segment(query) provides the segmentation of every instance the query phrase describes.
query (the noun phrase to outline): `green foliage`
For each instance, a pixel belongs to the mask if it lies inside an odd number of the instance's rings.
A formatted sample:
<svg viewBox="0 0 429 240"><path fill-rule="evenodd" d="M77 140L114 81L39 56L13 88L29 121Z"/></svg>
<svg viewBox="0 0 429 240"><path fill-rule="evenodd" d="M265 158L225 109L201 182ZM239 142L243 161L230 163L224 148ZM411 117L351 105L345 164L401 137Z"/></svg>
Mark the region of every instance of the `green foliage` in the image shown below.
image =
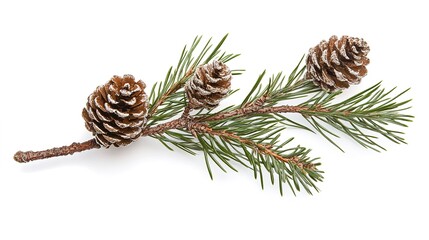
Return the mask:
<svg viewBox="0 0 429 240"><path fill-rule="evenodd" d="M299 105L309 108L301 113L310 124L317 131L337 147L342 150L331 137L339 137L325 126L328 126L347 135L364 147L378 151L385 150L377 141L378 136L382 136L396 143L406 143L403 137L403 132L395 130L392 126L407 127L407 123L412 121L413 116L403 113L403 111L409 109L407 105L411 100L399 100L397 99L409 90L408 89L398 94L394 92L395 88L388 91L381 87L381 81L371 87L341 102L335 103L335 99L341 92L329 94L323 92L314 95Z"/></svg>
<svg viewBox="0 0 429 240"><path fill-rule="evenodd" d="M286 182L295 195L295 190L299 191L302 187L310 194L312 189L319 191L314 182L322 181L322 172L316 168L321 164L314 161L317 159L310 159L308 155L310 150L300 146L289 146L293 137L281 142L281 133L285 128L277 124L282 120L274 115L266 114L263 115L254 115L246 117L234 119L233 121L223 121L211 122L210 125L214 130L221 130L232 132L242 138L251 140L253 143L265 146L271 146L271 150L275 153L285 158L295 158L305 167L301 167L292 161L287 163L280 161L269 155L256 150L255 146L251 144L246 144L234 139L219 139L224 144L229 144L230 148L224 149L220 148L218 151L225 151L236 157L237 162L244 163L254 171L254 178L260 178L262 189L264 186L262 169L265 168L270 175L271 183L274 183L274 179L277 178L281 193L283 194L282 184ZM206 135L206 138L213 138L213 136ZM277 177L272 176L276 173ZM210 148L205 149L210 151Z"/></svg>
<svg viewBox="0 0 429 240"><path fill-rule="evenodd" d="M281 72L275 75L272 75L268 82L265 86L261 83L265 75L265 71L259 76L252 89L248 94L242 103L241 106L251 103L255 101L264 95L268 97L265 102L264 106L273 106L283 101L291 100L295 99L304 98L311 94L320 92L321 90L310 81L304 78L305 66L301 66L304 59L304 55L297 65L289 75L288 77Z"/></svg>
<svg viewBox="0 0 429 240"><path fill-rule="evenodd" d="M204 155L205 161L210 177L213 179L211 164L214 164L225 172L229 169L237 172L236 163L250 169L254 172L255 179L259 178L262 188L264 188L264 169L269 175L270 182L273 184L277 181L281 195L283 192L283 185L287 184L294 194L302 189L311 194L313 190L319 191L315 183L323 180L322 172L316 168L321 164L308 156L310 150L300 146L289 146L293 138L288 139L284 141L280 141L280 133L283 129L276 126L277 119L270 116L271 120L267 121L265 125L261 120L264 116L254 116L249 118L243 118L241 122L232 121L215 124L212 124L214 131L228 130L245 139L250 139L256 144L244 143L236 139L218 136L205 133L198 134L196 139L189 133L185 130L179 129L171 130L162 135L153 136L161 141L168 149L173 150L172 145L177 147L191 154L195 155L197 151L202 151ZM289 158L296 157L304 167L300 166L294 162L282 162L269 155L263 153L256 148L255 144L271 146L271 150L277 154L285 158ZM239 126L243 123L253 127L249 129ZM251 124L259 124L255 126Z"/></svg>
<svg viewBox="0 0 429 240"><path fill-rule="evenodd" d="M288 77L281 73L272 76L264 88L261 82L265 72L260 75L254 86L241 105L242 106L255 101L264 95L268 96L263 107L273 106L294 99L303 99L299 106L307 109L299 112L308 124L299 123L290 119L283 114L277 113L272 114L280 118L283 125L304 129L310 131L319 133L330 142L343 151L335 139L339 137L336 130L350 137L364 147L378 151L386 149L377 142L378 137L382 136L396 143L404 143L403 132L393 129L392 126L406 127L408 122L412 121L413 116L402 113L411 107L406 105L412 100L398 100L408 89L395 95L395 88L388 91L381 87L381 82L343 101L335 103L336 97L342 93L342 91L329 93L322 90L304 77L305 67L300 67L303 58Z"/></svg>
<svg viewBox="0 0 429 240"><path fill-rule="evenodd" d="M236 115L216 120L205 121L213 132L200 132L195 137L186 129L171 129L162 134L151 135L172 151L174 146L193 155L202 151L209 174L213 179L212 164L226 172L228 168L237 172L237 165L241 165L252 170L255 178L260 180L262 188L264 187L264 175L268 175L271 183L278 183L281 195L283 192L283 185L287 184L293 193L302 189L311 194L313 190L319 191L315 184L323 179L317 159L308 157L310 150L300 146L289 146L293 138L281 141L281 133L285 128L294 127L320 134L337 147L342 150L336 140L338 133L343 133L365 147L378 151L383 148L376 140L380 135L396 143L404 143L403 132L397 131L393 127L406 127L413 117L404 113L410 100L398 100L407 90L395 95L394 89L387 91L379 83L345 100L337 102L336 98L342 92L326 93L305 77L305 68L301 65L306 56L303 56L298 64L288 76L280 72L270 77L268 83L264 84L265 71L259 76L251 90L240 105L227 107L206 112L201 110L193 114L202 120L228 112L247 107L268 108L281 105L291 100L298 101L296 114L300 114L305 120L301 122L292 120L284 112L264 113L253 112L245 115ZM181 87L193 75L188 73L198 65L207 63L214 59L219 59L226 62L235 58L237 54L220 53L220 49L227 36L225 36L213 49L209 40L197 55L195 51L202 38L196 37L189 49L184 48L177 66L169 70L165 79L153 87L150 97L152 115L147 126L152 126L181 115L186 105L185 95ZM235 70L233 74L240 74L242 70ZM295 160L282 161L278 158Z"/></svg>

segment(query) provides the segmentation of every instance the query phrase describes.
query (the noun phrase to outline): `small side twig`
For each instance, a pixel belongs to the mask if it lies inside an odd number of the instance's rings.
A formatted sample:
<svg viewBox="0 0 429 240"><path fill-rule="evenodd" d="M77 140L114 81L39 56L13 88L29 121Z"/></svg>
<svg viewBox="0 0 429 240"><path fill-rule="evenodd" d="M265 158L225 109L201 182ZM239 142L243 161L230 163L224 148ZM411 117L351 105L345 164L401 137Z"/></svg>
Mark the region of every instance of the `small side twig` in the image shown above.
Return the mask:
<svg viewBox="0 0 429 240"><path fill-rule="evenodd" d="M241 108L227 112L221 112L217 114L208 117L196 118L197 121L214 121L223 120L227 118L244 116L249 114L258 113L276 113L297 112L308 111L309 109L308 107L292 106L284 105L286 106L268 107L263 107L256 105L252 104L252 105Z"/></svg>
<svg viewBox="0 0 429 240"><path fill-rule="evenodd" d="M323 112L325 113L331 110L324 108L319 105L314 108L312 108L301 106L288 106L290 105L274 106L264 107L263 105L267 97L263 95L262 97L253 102L238 109L233 110L226 112L220 112L211 116L195 118L195 121L200 122L216 121L223 120L229 118L235 117L239 117L251 114L258 114L281 113L299 113L304 114L302 113L317 112ZM351 113L348 111L342 113L345 115L349 115Z"/></svg>
<svg viewBox="0 0 429 240"><path fill-rule="evenodd" d="M249 146L260 152L270 156L280 161L287 163L293 163L298 167L302 169L312 169L315 167L310 163L303 164L297 156L295 156L288 158L281 155L273 151L270 145L268 145L257 143L249 139L243 138L233 133L224 130L220 131L218 130L214 130L206 124L198 123L193 122L192 127L195 131L202 133L206 133L211 135L218 136L225 139L230 139L239 141L239 142Z"/></svg>
<svg viewBox="0 0 429 240"><path fill-rule="evenodd" d="M169 96L173 94L181 88L182 88L184 84L186 81L185 80L189 78L194 72L194 67L191 67L186 73L183 77L182 79L172 85L165 93L165 94L161 96L159 100L152 106L150 112L149 112L147 117L148 119L156 113L160 105L162 105L166 100Z"/></svg>

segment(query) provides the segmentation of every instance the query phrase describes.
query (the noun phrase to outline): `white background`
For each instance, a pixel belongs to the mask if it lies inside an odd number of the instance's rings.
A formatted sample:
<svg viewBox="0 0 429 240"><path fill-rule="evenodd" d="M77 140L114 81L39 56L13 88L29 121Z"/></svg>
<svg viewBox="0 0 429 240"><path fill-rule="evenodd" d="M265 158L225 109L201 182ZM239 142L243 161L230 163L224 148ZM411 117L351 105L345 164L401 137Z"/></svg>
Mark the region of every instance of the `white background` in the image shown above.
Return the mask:
<svg viewBox="0 0 429 240"><path fill-rule="evenodd" d="M428 92L428 15L422 1L296 1L289 3L285 1L236 2L228 1L134 1L68 1L17 1L0 1L0 12L0 239L272 239L429 239L427 229L428 203L427 100ZM247 73L233 79L233 87L243 89L235 97L225 100L225 104L239 102L263 69L271 73L291 70L303 54L311 47L334 34L364 37L371 47L369 73L361 85L351 88L346 94L351 95L381 80L385 87L413 88L406 96L413 99L411 113L417 117L406 131L407 145L398 145L382 140L388 151L379 153L363 149L345 136L338 141L347 152L342 153L318 135L291 129L285 132L285 137L296 136L295 144L302 144L313 149L312 156L320 156L326 180L318 185L322 191L311 196L301 192L296 198L288 191L280 198L277 186L267 185L263 191L249 170L240 168L238 173L214 170L215 180L210 180L202 156L193 157L179 150L170 152L154 139L146 138L122 149L95 150L64 157L24 164L15 163L11 157L18 150L39 150L89 139L91 135L84 127L81 112L87 97L97 86L106 83L112 75L129 73L144 80L149 87L164 77L169 66L176 63L182 47L199 34L219 40L226 33L231 33L223 49L243 55L230 63L231 68L245 68Z"/></svg>

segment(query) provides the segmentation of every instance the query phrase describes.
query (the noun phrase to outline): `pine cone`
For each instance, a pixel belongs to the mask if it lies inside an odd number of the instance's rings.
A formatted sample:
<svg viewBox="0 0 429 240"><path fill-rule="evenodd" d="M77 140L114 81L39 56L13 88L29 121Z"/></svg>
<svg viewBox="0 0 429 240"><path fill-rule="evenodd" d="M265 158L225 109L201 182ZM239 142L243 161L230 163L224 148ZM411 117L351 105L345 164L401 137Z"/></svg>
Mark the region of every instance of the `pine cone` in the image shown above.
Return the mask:
<svg viewBox="0 0 429 240"><path fill-rule="evenodd" d="M329 42L323 41L315 47L310 49L307 61L307 78L312 79L315 84L327 91L335 91L335 90L348 88L352 84L358 84L367 73L366 65L370 62L367 56L370 49L366 42L362 39L353 37L343 36L339 39L335 36L332 36L329 40Z"/></svg>
<svg viewBox="0 0 429 240"><path fill-rule="evenodd" d="M198 66L194 75L191 79L186 82L185 89L186 95L189 102L189 107L193 109L197 109L201 108L212 109L218 106L220 101L227 96L228 92L230 89L232 76L229 67L220 61L214 61L208 64Z"/></svg>
<svg viewBox="0 0 429 240"><path fill-rule="evenodd" d="M127 145L139 137L144 125L147 121L146 117L148 112L148 107L147 96L144 91L146 85L140 79L137 83L132 75L124 75L123 77L113 76L110 81L103 85L98 87L88 98L88 102L82 112L86 128L93 133L98 144L107 148L113 145L117 147Z"/></svg>

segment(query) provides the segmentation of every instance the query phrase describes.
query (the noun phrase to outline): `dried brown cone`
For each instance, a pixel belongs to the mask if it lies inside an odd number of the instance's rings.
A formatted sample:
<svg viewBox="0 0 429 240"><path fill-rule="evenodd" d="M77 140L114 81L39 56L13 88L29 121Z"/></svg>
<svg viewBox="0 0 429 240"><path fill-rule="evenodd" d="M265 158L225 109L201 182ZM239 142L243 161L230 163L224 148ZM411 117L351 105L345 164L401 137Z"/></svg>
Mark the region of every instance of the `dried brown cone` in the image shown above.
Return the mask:
<svg viewBox="0 0 429 240"><path fill-rule="evenodd" d="M132 75L124 75L123 77L113 76L110 81L103 85L98 87L88 98L88 102L82 112L86 128L93 133L98 144L107 148L113 145L117 147L127 145L139 137L144 126L147 120L148 107L147 96L144 91L146 85L140 80L136 82Z"/></svg>
<svg viewBox="0 0 429 240"><path fill-rule="evenodd" d="M216 60L211 63L203 65L198 66L193 77L185 83L185 90L188 101L189 101L188 106L192 109L197 109L201 108L212 109L218 106L221 100L226 97L231 87L231 83L232 75L229 67L222 62Z"/></svg>
<svg viewBox="0 0 429 240"><path fill-rule="evenodd" d="M312 79L315 84L327 91L335 91L335 90L348 88L352 84L358 84L367 73L366 65L370 62L367 56L370 49L366 42L361 38L357 38L346 36L342 36L339 40L336 36L332 36L328 42L324 41L309 50L307 61L307 78Z"/></svg>

